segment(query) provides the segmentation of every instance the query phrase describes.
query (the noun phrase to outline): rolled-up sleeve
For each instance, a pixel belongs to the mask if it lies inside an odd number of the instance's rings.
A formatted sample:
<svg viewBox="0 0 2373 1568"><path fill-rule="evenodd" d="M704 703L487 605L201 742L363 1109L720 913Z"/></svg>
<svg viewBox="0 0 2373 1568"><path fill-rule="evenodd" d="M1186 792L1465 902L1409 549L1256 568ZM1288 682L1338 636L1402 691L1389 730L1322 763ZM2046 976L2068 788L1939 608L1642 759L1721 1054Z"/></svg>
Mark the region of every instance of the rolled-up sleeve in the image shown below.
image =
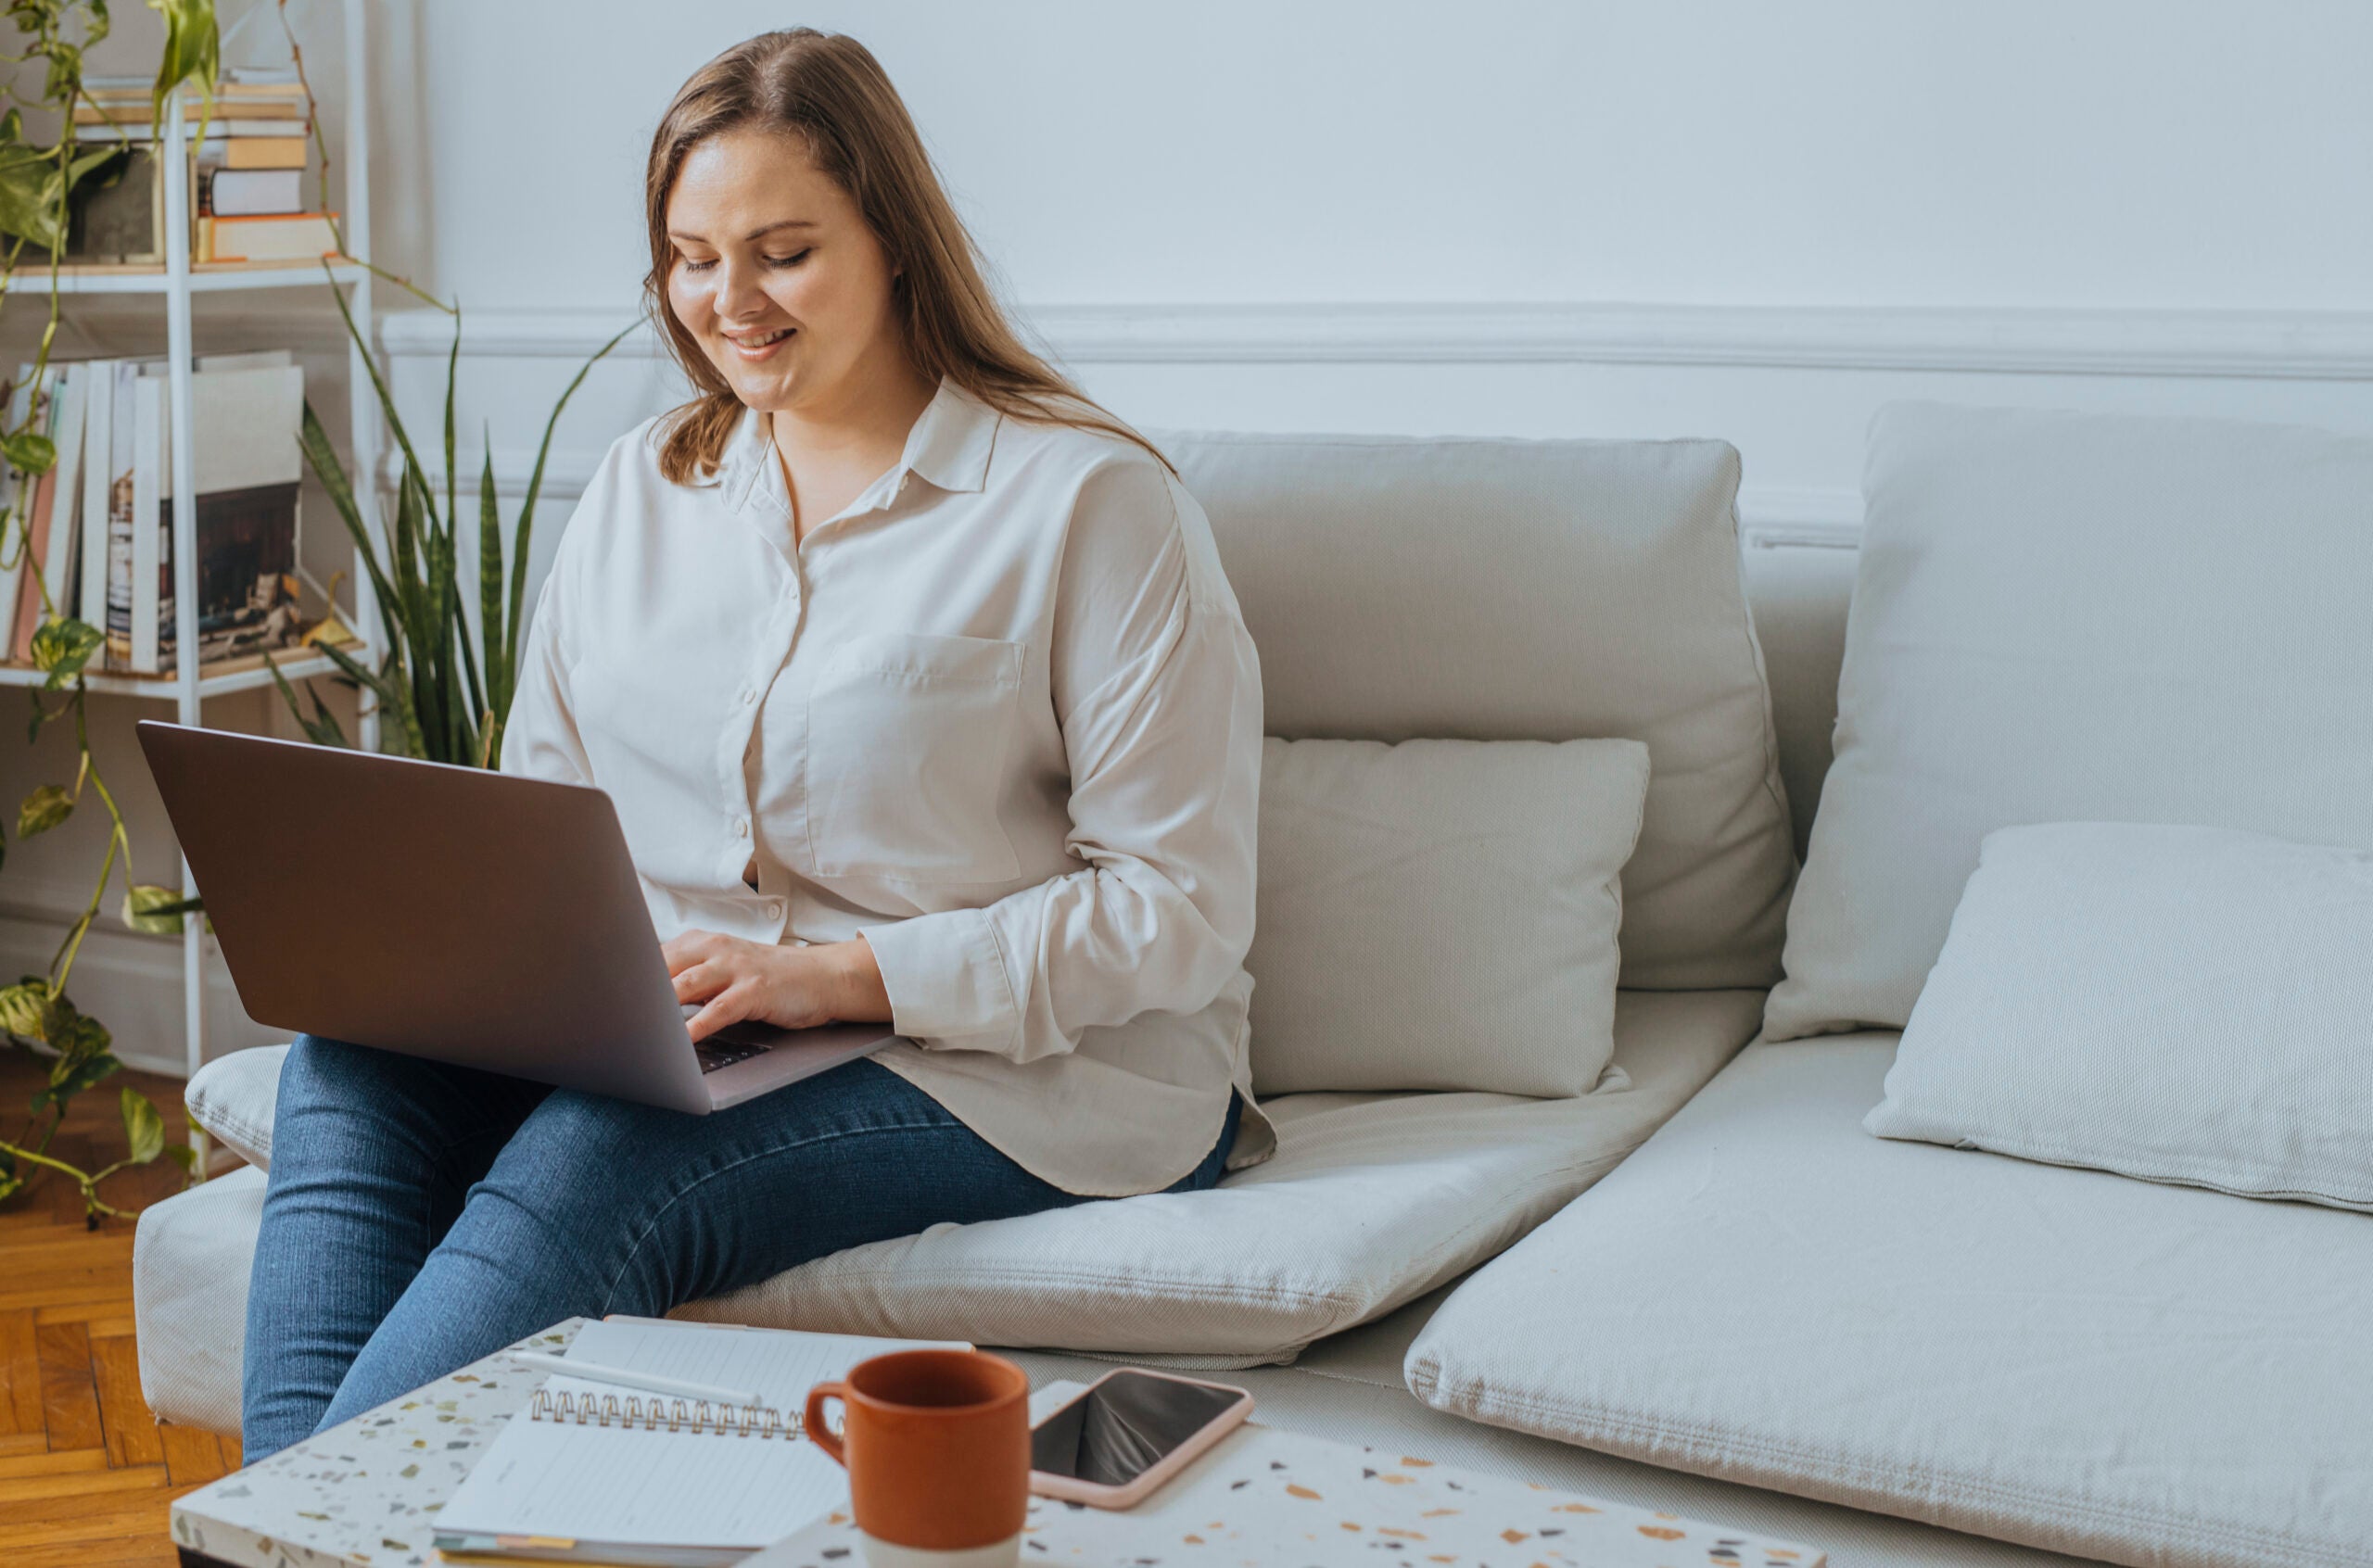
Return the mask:
<svg viewBox="0 0 2373 1568"><path fill-rule="evenodd" d="M1150 1011L1191 1013L1206 1006L1238 971L1252 937L1263 703L1258 659L1198 507L1152 461L1114 461L1083 480L1065 540L1050 640L1050 685L1070 771L1068 849L1085 866L980 907L936 912L867 928L899 1031L930 1049L984 1051L1023 1063L1073 1050L1086 1028L1120 1024Z"/></svg>
<svg viewBox="0 0 2373 1568"><path fill-rule="evenodd" d="M501 773L581 786L593 783L592 771L571 709L562 642L563 608L556 572L542 587L521 647L515 686L501 739L498 765Z"/></svg>

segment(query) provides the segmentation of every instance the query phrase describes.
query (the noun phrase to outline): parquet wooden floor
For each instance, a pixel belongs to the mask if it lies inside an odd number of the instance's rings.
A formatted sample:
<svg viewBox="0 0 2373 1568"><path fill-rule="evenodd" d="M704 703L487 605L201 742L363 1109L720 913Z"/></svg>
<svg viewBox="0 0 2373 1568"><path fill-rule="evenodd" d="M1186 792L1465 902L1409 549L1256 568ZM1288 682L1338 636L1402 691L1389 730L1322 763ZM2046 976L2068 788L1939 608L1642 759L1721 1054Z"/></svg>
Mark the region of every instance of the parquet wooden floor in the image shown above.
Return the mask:
<svg viewBox="0 0 2373 1568"><path fill-rule="evenodd" d="M139 1388L132 1300L133 1220L121 1219L86 1232L76 1187L53 1172L0 1208L0 1563L9 1568L165 1568L177 1561L167 1529L171 1498L239 1465L237 1441L154 1422ZM187 1136L179 1080L123 1071L79 1098L52 1151L86 1170L122 1147L117 1086L127 1083L146 1094L163 1115L171 1140ZM23 1055L0 1043L0 1115L13 1136L44 1073ZM111 1180L101 1195L128 1209L170 1194L181 1179L176 1167L161 1162Z"/></svg>

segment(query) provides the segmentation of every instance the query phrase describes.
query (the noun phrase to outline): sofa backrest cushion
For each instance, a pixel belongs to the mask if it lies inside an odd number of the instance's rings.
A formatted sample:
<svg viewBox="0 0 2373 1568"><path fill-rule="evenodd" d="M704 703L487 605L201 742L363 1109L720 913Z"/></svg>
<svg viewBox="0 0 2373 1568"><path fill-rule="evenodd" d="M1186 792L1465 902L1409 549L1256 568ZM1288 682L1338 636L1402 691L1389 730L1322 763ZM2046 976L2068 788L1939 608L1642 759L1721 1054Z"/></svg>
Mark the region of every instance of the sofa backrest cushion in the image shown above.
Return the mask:
<svg viewBox="0 0 2373 1568"><path fill-rule="evenodd" d="M1644 990L1765 986L1775 979L1794 858L1762 660L1742 587L1734 504L1740 460L1726 442L1471 439L1150 432L1208 513L1225 568L1261 655L1269 733L1288 739L1640 740L1650 750L1650 790L1638 847L1623 876L1622 984Z"/></svg>
<svg viewBox="0 0 2373 1568"><path fill-rule="evenodd" d="M1864 535L1846 635L1834 751L1789 921L1785 980L1771 996L1766 1022L1774 1038L1907 1022L1987 832L2004 826L2077 819L2240 828L2311 842L2373 849L2373 441L2285 425L1910 405L1884 409L1872 424L1866 463Z"/></svg>

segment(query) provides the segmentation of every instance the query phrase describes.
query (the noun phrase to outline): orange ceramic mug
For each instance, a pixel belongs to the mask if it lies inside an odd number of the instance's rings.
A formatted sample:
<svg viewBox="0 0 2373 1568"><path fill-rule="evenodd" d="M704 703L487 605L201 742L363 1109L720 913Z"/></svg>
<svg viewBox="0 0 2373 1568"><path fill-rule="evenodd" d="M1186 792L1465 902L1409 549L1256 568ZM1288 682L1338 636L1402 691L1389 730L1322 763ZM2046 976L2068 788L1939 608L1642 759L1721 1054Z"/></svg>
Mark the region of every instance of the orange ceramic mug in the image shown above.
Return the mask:
<svg viewBox="0 0 2373 1568"><path fill-rule="evenodd" d="M882 1355L857 1364L842 1381L818 1385L808 1394L805 1414L806 1435L848 1470L855 1519L874 1568L1000 1568L1016 1562L1027 1507L1031 1460L1026 1373L1006 1359L973 1350L918 1349ZM844 1430L836 1436L824 1424L824 1403L836 1397L844 1405Z"/></svg>

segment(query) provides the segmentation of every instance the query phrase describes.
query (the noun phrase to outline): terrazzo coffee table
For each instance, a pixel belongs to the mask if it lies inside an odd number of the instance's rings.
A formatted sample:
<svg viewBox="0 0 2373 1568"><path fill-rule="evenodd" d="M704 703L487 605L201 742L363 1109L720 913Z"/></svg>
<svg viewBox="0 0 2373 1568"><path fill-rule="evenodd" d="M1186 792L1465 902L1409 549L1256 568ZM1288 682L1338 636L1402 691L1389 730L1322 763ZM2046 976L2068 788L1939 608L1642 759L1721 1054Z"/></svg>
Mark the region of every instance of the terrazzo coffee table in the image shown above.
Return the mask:
<svg viewBox="0 0 2373 1568"><path fill-rule="evenodd" d="M1818 1550L1428 1462L1414 1456L1306 1438L1249 1422L1137 1509L1121 1514L1034 1498L1025 1534L1024 1563L1176 1568L1303 1568L1396 1561L1417 1568L1823 1568ZM184 1496L171 1508L171 1534L186 1568L426 1568L442 1561L432 1546L436 1517L502 1426L546 1378L512 1359L516 1350L560 1351L587 1321L573 1318L400 1398ZM863 1558L844 1509L744 1562L744 1568L861 1568ZM1053 1382L1033 1393L1034 1414L1068 1397L1078 1385Z"/></svg>

